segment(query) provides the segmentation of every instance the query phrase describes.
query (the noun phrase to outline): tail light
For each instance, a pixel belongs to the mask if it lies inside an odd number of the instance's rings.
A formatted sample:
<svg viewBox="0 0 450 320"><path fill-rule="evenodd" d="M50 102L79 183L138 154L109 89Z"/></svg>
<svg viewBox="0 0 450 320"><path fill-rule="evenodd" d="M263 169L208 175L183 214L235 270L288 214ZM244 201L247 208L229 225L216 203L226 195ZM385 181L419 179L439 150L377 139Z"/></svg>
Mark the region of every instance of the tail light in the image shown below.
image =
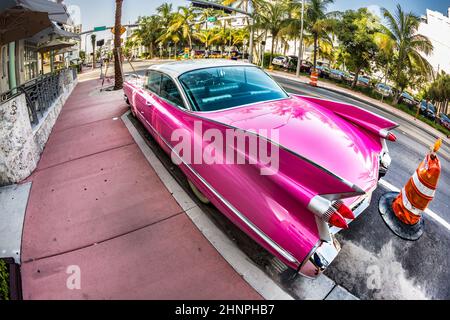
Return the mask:
<svg viewBox="0 0 450 320"><path fill-rule="evenodd" d="M353 212L340 200L332 202L325 198L320 196L317 196L313 198L308 206L308 209L321 219L326 222L332 225L342 229L348 229L348 225L345 219L355 219Z"/></svg>
<svg viewBox="0 0 450 320"><path fill-rule="evenodd" d="M393 133L389 133L387 139L388 140L394 142L398 139L397 138Z"/></svg>
<svg viewBox="0 0 450 320"><path fill-rule="evenodd" d="M392 133L384 129L380 131L380 136L384 139L388 140L392 142L396 142L397 141L397 137Z"/></svg>

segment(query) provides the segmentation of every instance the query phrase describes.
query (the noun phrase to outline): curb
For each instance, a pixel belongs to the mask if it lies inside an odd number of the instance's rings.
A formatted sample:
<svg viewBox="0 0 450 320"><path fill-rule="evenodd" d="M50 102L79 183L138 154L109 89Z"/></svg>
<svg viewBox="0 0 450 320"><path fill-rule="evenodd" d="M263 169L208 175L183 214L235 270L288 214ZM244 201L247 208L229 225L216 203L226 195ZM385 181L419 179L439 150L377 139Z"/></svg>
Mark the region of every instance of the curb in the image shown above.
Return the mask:
<svg viewBox="0 0 450 320"><path fill-rule="evenodd" d="M364 103L387 113L393 116L398 117L407 122L415 126L415 122L414 122L407 118L402 114L397 114L388 109L381 107L375 103L353 95L347 92L332 88L321 86L319 84L318 88L330 91ZM283 74L279 72L268 71L270 74L283 77L287 79L305 84L309 84L295 77ZM441 138L434 133L426 127L421 127L419 128L436 139ZM450 143L444 137L443 144L450 148Z"/></svg>
<svg viewBox="0 0 450 320"><path fill-rule="evenodd" d="M229 265L257 292L266 300L294 300L295 298L281 287L254 263L247 256L236 244L229 239L227 235L214 224L203 211L178 184L158 158L148 146L137 130L128 118L130 111L127 111L121 118L137 145L145 157L165 186L193 223ZM301 299L310 300L329 300L333 297L340 300L357 300L359 299L323 274L319 279L313 280L300 277L297 278L298 286L303 289ZM303 292L304 291L314 291L313 293ZM337 290L339 294L335 294Z"/></svg>

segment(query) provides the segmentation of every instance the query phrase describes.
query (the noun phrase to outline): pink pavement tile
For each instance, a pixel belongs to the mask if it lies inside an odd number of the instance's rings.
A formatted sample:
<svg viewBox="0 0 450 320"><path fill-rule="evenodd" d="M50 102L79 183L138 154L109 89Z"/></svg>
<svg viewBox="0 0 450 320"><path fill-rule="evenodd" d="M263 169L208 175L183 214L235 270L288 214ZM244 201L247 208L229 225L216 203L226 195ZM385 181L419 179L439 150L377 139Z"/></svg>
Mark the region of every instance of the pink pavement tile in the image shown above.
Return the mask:
<svg viewBox="0 0 450 320"><path fill-rule="evenodd" d="M96 122L103 120L110 120L116 117L120 117L128 110L128 106L124 103L117 103L105 102L107 103L91 104L82 108L72 109L63 109L60 115L58 120L53 129L53 132L56 132L73 128L77 126L84 125Z"/></svg>
<svg viewBox="0 0 450 320"><path fill-rule="evenodd" d="M52 132L45 148L38 166L38 170L42 170L50 167L97 153L133 143L133 139L120 118L116 120L110 119L80 126L59 132Z"/></svg>
<svg viewBox="0 0 450 320"><path fill-rule="evenodd" d="M152 299L195 300L200 299L217 300L222 299L245 300L262 299L259 295L231 268L199 232L184 213L149 227L85 249L42 260L23 264L22 271L24 299L40 300L45 299L53 300L82 299L135 299L139 300ZM68 290L66 283L69 276L66 272L69 266L78 266L81 272L80 282L81 290Z"/></svg>
<svg viewBox="0 0 450 320"><path fill-rule="evenodd" d="M32 178L33 183L25 219L22 247L22 261L56 254L93 244L167 218L182 211L146 160L137 145L128 146L91 156L35 173Z"/></svg>

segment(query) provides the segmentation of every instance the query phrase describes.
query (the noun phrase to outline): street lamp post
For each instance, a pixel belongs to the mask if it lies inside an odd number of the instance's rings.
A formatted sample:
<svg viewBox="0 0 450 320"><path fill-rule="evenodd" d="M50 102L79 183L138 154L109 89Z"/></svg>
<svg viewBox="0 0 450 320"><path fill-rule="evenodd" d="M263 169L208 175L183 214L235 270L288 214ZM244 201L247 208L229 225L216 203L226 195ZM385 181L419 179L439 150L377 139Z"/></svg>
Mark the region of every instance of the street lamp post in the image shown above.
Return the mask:
<svg viewBox="0 0 450 320"><path fill-rule="evenodd" d="M253 13L254 15L253 1L251 0L249 0L249 7L248 7L250 15L249 22L250 28L249 55L248 57L249 63L253 63L253 57L254 29L254 24Z"/></svg>
<svg viewBox="0 0 450 320"><path fill-rule="evenodd" d="M300 76L301 62L302 64L303 54L303 38L304 20L304 10L305 0L302 0L301 22L301 24L300 41L299 50L298 63L297 67L296 76L298 77Z"/></svg>

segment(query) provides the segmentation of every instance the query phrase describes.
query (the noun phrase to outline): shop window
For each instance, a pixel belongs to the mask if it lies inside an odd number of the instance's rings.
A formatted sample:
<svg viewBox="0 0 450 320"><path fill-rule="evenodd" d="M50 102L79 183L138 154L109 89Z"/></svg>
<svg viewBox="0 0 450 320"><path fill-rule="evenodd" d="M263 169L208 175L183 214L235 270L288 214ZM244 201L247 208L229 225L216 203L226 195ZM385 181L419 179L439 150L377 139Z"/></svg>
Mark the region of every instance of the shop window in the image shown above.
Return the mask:
<svg viewBox="0 0 450 320"><path fill-rule="evenodd" d="M26 82L35 78L38 76L38 54L36 45L33 44L29 42L25 41L24 45L23 58L23 66L24 76L25 82Z"/></svg>

